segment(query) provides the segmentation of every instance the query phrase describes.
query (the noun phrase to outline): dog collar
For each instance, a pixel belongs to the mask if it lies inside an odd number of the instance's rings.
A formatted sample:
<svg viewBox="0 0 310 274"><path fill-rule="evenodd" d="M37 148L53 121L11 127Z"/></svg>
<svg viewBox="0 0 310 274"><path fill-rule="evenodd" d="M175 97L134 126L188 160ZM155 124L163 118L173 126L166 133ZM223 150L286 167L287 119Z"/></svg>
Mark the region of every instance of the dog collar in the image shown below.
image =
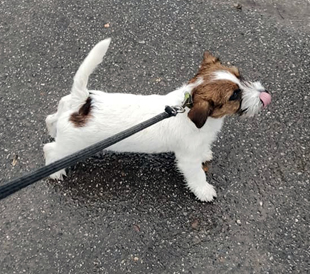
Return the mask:
<svg viewBox="0 0 310 274"><path fill-rule="evenodd" d="M182 105L183 108L187 107L191 109L193 107L193 103L192 96L190 93L186 92L184 95L184 99Z"/></svg>

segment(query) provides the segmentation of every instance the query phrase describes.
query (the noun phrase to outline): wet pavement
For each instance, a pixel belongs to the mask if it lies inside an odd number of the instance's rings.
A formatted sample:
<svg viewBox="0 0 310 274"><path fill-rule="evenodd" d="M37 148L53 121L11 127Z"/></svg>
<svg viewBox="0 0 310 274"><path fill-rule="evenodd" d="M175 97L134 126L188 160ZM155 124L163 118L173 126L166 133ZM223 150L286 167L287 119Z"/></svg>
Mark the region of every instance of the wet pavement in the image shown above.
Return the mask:
<svg viewBox="0 0 310 274"><path fill-rule="evenodd" d="M306 273L310 271L309 229L310 121L310 68L309 1L298 0L298 6L286 1L240 1L242 9L238 9L233 1L122 1L15 1L4 0L0 5L0 159L1 183L43 165L42 145L49 140L44 123L45 116L54 111L61 96L69 93L75 71L91 47L103 38L112 37L112 44L104 61L91 78L90 87L111 92L154 93L163 94L181 85L195 74L204 50L209 50L222 60L238 66L246 79L260 79L273 96L271 106L253 119L228 118L213 150L215 155L206 178L217 188L218 198L214 203L200 203L186 187L182 177L175 168L173 154L147 155L106 153L98 155L71 168L67 179L62 183L43 180L15 194L0 202L0 261L1 273Z"/></svg>

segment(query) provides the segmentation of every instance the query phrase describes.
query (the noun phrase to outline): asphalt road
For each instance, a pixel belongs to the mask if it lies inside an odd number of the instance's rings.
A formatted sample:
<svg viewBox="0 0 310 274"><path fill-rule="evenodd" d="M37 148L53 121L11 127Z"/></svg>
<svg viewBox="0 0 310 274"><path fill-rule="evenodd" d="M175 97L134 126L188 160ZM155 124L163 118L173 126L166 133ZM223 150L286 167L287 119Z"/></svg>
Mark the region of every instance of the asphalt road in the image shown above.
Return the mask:
<svg viewBox="0 0 310 274"><path fill-rule="evenodd" d="M0 202L0 273L310 273L309 209L310 140L310 35L310 4L308 0L288 1L241 1L242 9L234 7L235 1L179 1L175 0L163 1L98 1L64 0L60 1L4 0L0 4L0 157L1 183L43 165L42 145L49 141L44 122L45 117L54 111L61 96L69 93L74 73L90 48L103 38L112 37L112 43L104 62L92 77L90 87L112 92L153 93L163 94L176 88L195 74L204 50L209 50L226 62L237 65L246 78L261 80L274 97L271 106L253 119L228 118L214 148L214 159L207 177L208 181L217 187L218 199L213 203L201 203L185 188L183 179L174 166L174 159L172 154L154 155L106 154L95 157L70 169L68 178L62 183L43 180L15 194Z"/></svg>

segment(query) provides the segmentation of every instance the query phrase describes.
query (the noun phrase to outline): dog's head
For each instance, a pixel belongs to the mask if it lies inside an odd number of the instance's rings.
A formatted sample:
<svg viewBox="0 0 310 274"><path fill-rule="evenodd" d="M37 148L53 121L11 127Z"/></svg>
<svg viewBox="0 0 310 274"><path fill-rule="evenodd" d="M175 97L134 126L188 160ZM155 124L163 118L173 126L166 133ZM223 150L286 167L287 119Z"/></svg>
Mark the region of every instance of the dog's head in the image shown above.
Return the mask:
<svg viewBox="0 0 310 274"><path fill-rule="evenodd" d="M193 106L187 115L197 127L200 128L204 125L208 117L219 118L227 115L238 114L248 116L252 116L259 112L261 108L267 106L271 101L271 96L259 82L246 82L241 76L238 69L235 67L229 67L222 65L218 58L213 57L210 53L205 52L203 61L196 76L188 83L199 83L192 91Z"/></svg>

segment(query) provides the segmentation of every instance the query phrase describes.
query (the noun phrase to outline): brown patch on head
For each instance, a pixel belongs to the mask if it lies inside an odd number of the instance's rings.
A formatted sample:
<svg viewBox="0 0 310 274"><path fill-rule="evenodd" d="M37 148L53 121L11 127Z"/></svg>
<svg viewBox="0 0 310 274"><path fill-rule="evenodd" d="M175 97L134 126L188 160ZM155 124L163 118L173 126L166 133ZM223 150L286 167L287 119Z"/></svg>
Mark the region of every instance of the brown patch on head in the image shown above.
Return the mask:
<svg viewBox="0 0 310 274"><path fill-rule="evenodd" d="M240 78L240 73L237 67L233 66L229 67L222 65L219 59L219 58L212 56L207 50L204 54L202 63L201 64L198 72L193 79L190 80L189 83L192 83L196 81L199 77L203 77L204 80L208 80L213 73L220 70L223 71L227 71L233 74L234 75L238 78Z"/></svg>
<svg viewBox="0 0 310 274"><path fill-rule="evenodd" d="M239 79L241 76L238 68L234 66L232 66L231 68L230 66L230 71Z"/></svg>
<svg viewBox="0 0 310 274"><path fill-rule="evenodd" d="M88 97L85 103L81 107L79 110L71 115L69 120L73 123L75 127L83 127L86 123L90 116L91 106L91 99L92 98Z"/></svg>
<svg viewBox="0 0 310 274"><path fill-rule="evenodd" d="M205 52L204 57L198 72L194 78L189 81L189 83L195 83L199 78L203 78L203 83L193 89L192 93L193 101L193 108L189 111L188 116L199 129L205 124L207 117L218 118L236 113L240 109L241 93L237 84L228 80L213 80L215 71L226 71L233 74L238 78L240 78L239 70L235 67L228 67L221 64L218 58L212 56L209 52Z"/></svg>

